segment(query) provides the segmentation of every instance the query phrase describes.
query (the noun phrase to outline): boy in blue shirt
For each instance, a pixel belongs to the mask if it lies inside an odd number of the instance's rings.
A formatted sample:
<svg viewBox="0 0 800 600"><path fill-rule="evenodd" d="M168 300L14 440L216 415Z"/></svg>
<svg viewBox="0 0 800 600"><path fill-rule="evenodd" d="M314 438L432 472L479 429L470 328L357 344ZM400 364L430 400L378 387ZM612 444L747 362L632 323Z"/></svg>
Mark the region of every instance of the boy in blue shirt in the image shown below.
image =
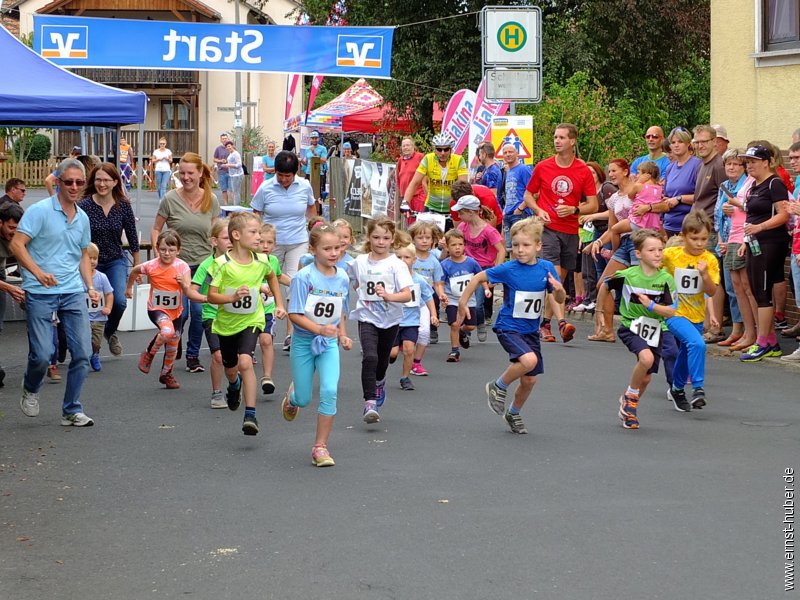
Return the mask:
<svg viewBox="0 0 800 600"><path fill-rule="evenodd" d="M527 218L513 224L510 233L514 259L481 272L473 278L465 290L458 305L458 324L471 316L468 304L479 284L504 284L503 303L493 328L501 345L508 353L511 364L496 381L486 383L488 405L497 415L503 415L512 432L518 434L528 433L519 413L529 396L536 382L536 376L543 372L539 328L547 292L551 293L557 302L563 302L567 295L552 263L538 257L541 247L543 224L538 220ZM519 384L511 404L507 409L505 405L508 387L517 379Z"/></svg>

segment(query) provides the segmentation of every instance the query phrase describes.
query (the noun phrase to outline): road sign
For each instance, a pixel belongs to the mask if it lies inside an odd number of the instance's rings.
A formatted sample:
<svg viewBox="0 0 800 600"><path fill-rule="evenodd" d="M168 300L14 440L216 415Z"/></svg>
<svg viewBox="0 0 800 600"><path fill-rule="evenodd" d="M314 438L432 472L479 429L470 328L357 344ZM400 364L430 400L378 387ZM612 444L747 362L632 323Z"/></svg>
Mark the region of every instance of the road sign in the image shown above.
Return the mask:
<svg viewBox="0 0 800 600"><path fill-rule="evenodd" d="M493 117L492 122L492 143L495 148L496 154L501 154L502 147L508 144L513 145L516 149L520 159L527 164L531 164L534 149L533 124L533 116L520 116L511 115L502 117Z"/></svg>
<svg viewBox="0 0 800 600"><path fill-rule="evenodd" d="M542 86L539 69L487 69L485 74L486 78L486 99L493 102L541 102Z"/></svg>
<svg viewBox="0 0 800 600"><path fill-rule="evenodd" d="M483 62L487 65L541 65L541 10L537 7L522 8L516 7L483 7L482 12Z"/></svg>

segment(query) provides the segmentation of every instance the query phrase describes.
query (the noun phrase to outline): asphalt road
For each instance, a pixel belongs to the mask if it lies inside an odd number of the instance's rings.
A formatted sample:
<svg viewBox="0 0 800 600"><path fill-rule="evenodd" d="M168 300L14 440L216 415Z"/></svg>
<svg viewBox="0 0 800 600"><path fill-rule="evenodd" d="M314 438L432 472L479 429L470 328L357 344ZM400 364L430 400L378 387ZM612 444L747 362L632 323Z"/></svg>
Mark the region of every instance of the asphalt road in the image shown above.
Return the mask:
<svg viewBox="0 0 800 600"><path fill-rule="evenodd" d="M44 384L40 417L26 418L17 405L26 349L23 324L11 323L0 339L2 360L8 374L0 396L0 598L9 600L186 598L217 599L594 599L766 599L783 597L784 468L798 468L798 372L772 363L743 365L732 359L708 358L708 408L686 414L676 412L666 398L662 374L640 404L641 430L622 430L616 416L617 402L633 362L623 345L585 343L589 322L583 322L575 343L545 345L545 369L523 414L531 434L517 437L487 407L482 385L505 366L505 356L494 338L465 352L461 364L446 364L447 344L432 346L425 362L433 376L413 379L418 391L400 392L398 364L391 369L389 393L380 424L369 426L361 421L358 347L342 356L339 411L329 446L337 466L319 470L309 464L316 410L304 409L292 424L280 418L280 396L288 384L288 356L279 350L275 370L278 393L257 403L262 432L254 438L241 435L242 412L209 409L209 375L177 372L182 389L169 392L136 370L136 359L150 333L123 333L124 357L104 357L102 373L91 373L84 389L85 410L98 424L85 429L59 427L62 385Z"/></svg>

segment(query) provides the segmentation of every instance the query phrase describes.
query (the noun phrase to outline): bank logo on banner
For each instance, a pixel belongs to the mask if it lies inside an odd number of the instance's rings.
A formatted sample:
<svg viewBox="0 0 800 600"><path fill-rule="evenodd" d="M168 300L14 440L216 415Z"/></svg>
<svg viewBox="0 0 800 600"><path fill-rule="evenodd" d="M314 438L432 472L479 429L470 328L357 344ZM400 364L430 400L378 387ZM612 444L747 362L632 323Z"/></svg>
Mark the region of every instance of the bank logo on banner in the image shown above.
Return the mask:
<svg viewBox="0 0 800 600"><path fill-rule="evenodd" d="M88 26L61 26L45 25L42 29L41 55L46 58L61 58L84 59L88 58Z"/></svg>
<svg viewBox="0 0 800 600"><path fill-rule="evenodd" d="M376 36L363 36L339 35L337 43L336 66L352 66L366 68L381 68L383 63L383 38Z"/></svg>

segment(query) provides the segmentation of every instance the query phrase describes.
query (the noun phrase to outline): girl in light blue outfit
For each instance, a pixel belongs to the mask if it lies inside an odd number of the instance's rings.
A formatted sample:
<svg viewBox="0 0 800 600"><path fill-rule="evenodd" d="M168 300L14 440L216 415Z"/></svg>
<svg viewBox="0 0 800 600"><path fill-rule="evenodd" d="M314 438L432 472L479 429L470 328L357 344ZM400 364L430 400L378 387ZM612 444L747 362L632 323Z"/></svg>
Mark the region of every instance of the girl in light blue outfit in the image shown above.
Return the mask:
<svg viewBox="0 0 800 600"><path fill-rule="evenodd" d="M349 276L335 265L340 258L340 237L332 226L320 226L309 233L309 246L315 262L303 268L292 278L289 294L289 318L295 326L290 353L290 361L294 379L282 402L282 414L287 421L293 421L301 407L306 407L311 402L314 373L318 373L320 385L320 404L318 409L316 439L312 451L312 464L319 467L334 466L334 462L327 448L328 441L336 412L337 391L340 371L339 346L347 350L351 349L352 341L347 335L344 315L348 308Z"/></svg>

